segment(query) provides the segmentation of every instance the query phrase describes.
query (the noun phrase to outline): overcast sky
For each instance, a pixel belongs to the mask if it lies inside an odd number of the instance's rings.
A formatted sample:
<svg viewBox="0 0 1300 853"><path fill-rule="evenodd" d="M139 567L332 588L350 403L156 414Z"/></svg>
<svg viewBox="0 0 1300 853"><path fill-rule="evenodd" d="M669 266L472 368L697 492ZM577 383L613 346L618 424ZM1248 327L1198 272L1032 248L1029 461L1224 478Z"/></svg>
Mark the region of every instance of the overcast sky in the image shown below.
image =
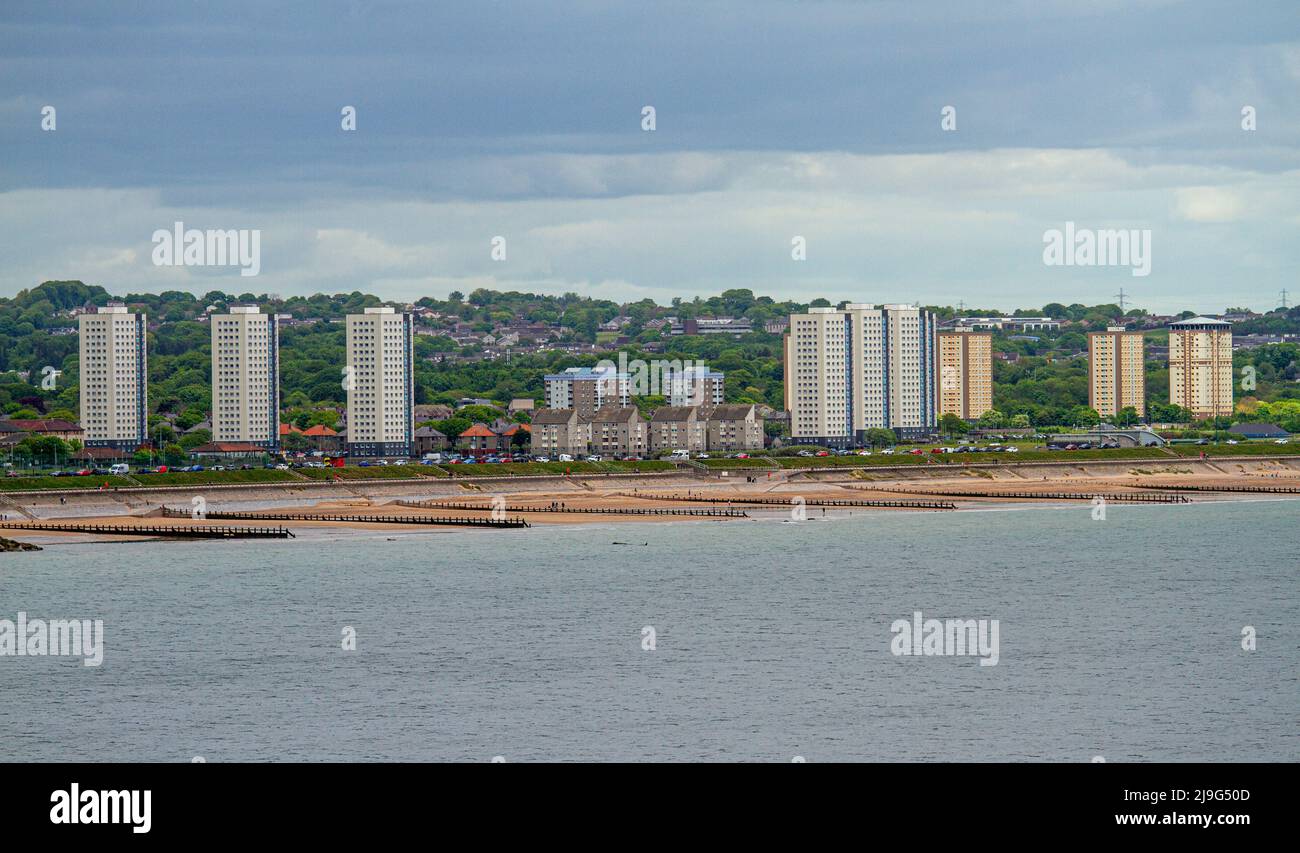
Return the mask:
<svg viewBox="0 0 1300 853"><path fill-rule="evenodd" d="M666 301L741 287L777 297L1015 307L1113 301L1121 286L1135 305L1159 312L1274 308L1285 286L1300 300L1300 14L1297 2L1024 1L1020 2L596 2L338 3L4 2L0 15L0 296L51 279L80 279L116 292L176 289L291 294L361 290L400 300L483 287ZM194 228L261 229L261 274L242 278L234 267L155 267L150 236L179 220ZM1151 275L1134 277L1128 267L1045 266L1043 234L1069 221L1079 228L1150 229ZM356 107L356 131L341 129L341 109ZM506 260L492 260L491 239L506 237ZM43 106L55 107L56 130L41 130ZM956 130L941 129L943 107L956 109ZM795 236L806 239L806 261L790 257ZM656 130L641 129L645 105L655 107ZM1246 105L1255 107L1256 131L1241 128Z"/></svg>

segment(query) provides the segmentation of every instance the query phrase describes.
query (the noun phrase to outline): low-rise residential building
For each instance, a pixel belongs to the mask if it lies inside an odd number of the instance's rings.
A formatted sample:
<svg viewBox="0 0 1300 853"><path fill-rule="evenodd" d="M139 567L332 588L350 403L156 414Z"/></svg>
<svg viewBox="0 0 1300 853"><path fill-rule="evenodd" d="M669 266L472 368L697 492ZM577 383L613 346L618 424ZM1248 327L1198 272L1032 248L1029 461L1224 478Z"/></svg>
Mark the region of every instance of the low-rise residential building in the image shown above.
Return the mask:
<svg viewBox="0 0 1300 853"><path fill-rule="evenodd" d="M521 423L509 423L493 427L499 438L499 449L508 452L519 452L524 451L530 446L530 425Z"/></svg>
<svg viewBox="0 0 1300 853"><path fill-rule="evenodd" d="M415 429L413 436L415 447L415 454L419 456L444 450L448 447L448 440L445 434L430 426L422 426Z"/></svg>
<svg viewBox="0 0 1300 853"><path fill-rule="evenodd" d="M84 440L86 434L80 425L67 420L54 418L56 419L13 419L5 421L6 424L25 433L42 437L55 437L65 440Z"/></svg>
<svg viewBox="0 0 1300 853"><path fill-rule="evenodd" d="M700 418L698 406L662 406L655 411L648 425L650 452L656 454L680 450L686 450L692 453L704 452L707 447L707 434L706 421Z"/></svg>
<svg viewBox="0 0 1300 853"><path fill-rule="evenodd" d="M507 411L510 415L521 411L526 412L531 412L535 410L536 406L534 400L530 398L513 398L507 406Z"/></svg>
<svg viewBox="0 0 1300 853"><path fill-rule="evenodd" d="M340 433L329 427L322 424L315 424L302 431L302 435L311 443L313 449L329 454L337 453L343 450L343 438Z"/></svg>
<svg viewBox="0 0 1300 853"><path fill-rule="evenodd" d="M91 447L82 449L71 454L70 459L74 464L79 464L89 467L101 467L118 463L129 462L133 455L132 451L109 447Z"/></svg>
<svg viewBox="0 0 1300 853"><path fill-rule="evenodd" d="M531 441L532 451L535 455L556 456L561 454L576 455L585 453L590 439L590 422L582 419L574 409L546 409L535 410L531 422Z"/></svg>
<svg viewBox="0 0 1300 853"><path fill-rule="evenodd" d="M593 452L602 455L622 456L627 455L645 455L648 451L646 437L646 423L642 418L637 408L632 406L607 406L597 411L591 419L590 445Z"/></svg>
<svg viewBox="0 0 1300 853"><path fill-rule="evenodd" d="M701 408L700 415L706 419L706 443L708 451L730 452L756 450L764 448L764 421L758 416L754 404L728 404Z"/></svg>
<svg viewBox="0 0 1300 853"><path fill-rule="evenodd" d="M475 423L457 438L457 446L469 455L478 457L497 452L500 448L500 436L483 423Z"/></svg>

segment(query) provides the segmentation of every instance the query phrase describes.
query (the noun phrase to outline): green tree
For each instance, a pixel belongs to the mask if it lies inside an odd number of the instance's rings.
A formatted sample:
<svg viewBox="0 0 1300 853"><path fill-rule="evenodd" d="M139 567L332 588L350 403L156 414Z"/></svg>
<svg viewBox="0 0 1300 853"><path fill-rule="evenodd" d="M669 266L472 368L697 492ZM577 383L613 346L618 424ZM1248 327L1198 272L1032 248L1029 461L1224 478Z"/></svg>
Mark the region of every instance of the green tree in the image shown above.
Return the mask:
<svg viewBox="0 0 1300 853"><path fill-rule="evenodd" d="M942 433L950 437L961 434L964 435L968 430L968 425L961 417L951 412L943 414L939 424Z"/></svg>

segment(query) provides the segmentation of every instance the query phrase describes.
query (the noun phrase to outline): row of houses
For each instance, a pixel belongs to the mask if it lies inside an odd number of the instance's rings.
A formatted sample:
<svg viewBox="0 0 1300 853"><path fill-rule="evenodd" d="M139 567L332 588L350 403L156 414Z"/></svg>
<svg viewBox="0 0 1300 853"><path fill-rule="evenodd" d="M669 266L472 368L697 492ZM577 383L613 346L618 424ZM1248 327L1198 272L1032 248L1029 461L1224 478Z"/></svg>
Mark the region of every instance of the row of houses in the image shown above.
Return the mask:
<svg viewBox="0 0 1300 853"><path fill-rule="evenodd" d="M583 454L588 453L617 456L646 456L677 450L731 452L757 450L764 446L764 421L753 404L731 404L698 406L660 406L647 421L634 406L605 406L588 418L575 409L540 409L532 417L532 450L535 455Z"/></svg>

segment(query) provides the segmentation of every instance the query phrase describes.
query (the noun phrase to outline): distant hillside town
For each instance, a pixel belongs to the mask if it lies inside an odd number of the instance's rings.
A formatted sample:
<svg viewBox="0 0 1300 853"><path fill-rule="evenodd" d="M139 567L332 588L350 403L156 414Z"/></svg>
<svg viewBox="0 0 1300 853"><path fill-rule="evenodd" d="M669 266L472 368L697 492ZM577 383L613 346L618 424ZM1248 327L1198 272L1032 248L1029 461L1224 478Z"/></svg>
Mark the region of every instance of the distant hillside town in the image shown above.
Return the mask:
<svg viewBox="0 0 1300 853"><path fill-rule="evenodd" d="M1012 312L893 303L782 302L741 289L667 306L483 290L398 304L362 293L292 297L217 292L113 295L82 282L48 282L0 303L0 442L19 454L39 453L39 441L53 439L88 459L116 459L141 454L239 459L270 453L317 453L364 458L407 457L456 449L475 456L500 454L645 456L669 452L742 452L777 445L858 446L890 440L923 440L968 429L1047 429L1139 424L1226 429L1236 423L1271 423L1284 433L1300 430L1300 384L1296 383L1300 310L1285 306L1263 313L1232 307L1215 316L1150 314L1139 308L1053 304ZM616 356L661 370L653 387L640 387L620 368L609 368Z"/></svg>

